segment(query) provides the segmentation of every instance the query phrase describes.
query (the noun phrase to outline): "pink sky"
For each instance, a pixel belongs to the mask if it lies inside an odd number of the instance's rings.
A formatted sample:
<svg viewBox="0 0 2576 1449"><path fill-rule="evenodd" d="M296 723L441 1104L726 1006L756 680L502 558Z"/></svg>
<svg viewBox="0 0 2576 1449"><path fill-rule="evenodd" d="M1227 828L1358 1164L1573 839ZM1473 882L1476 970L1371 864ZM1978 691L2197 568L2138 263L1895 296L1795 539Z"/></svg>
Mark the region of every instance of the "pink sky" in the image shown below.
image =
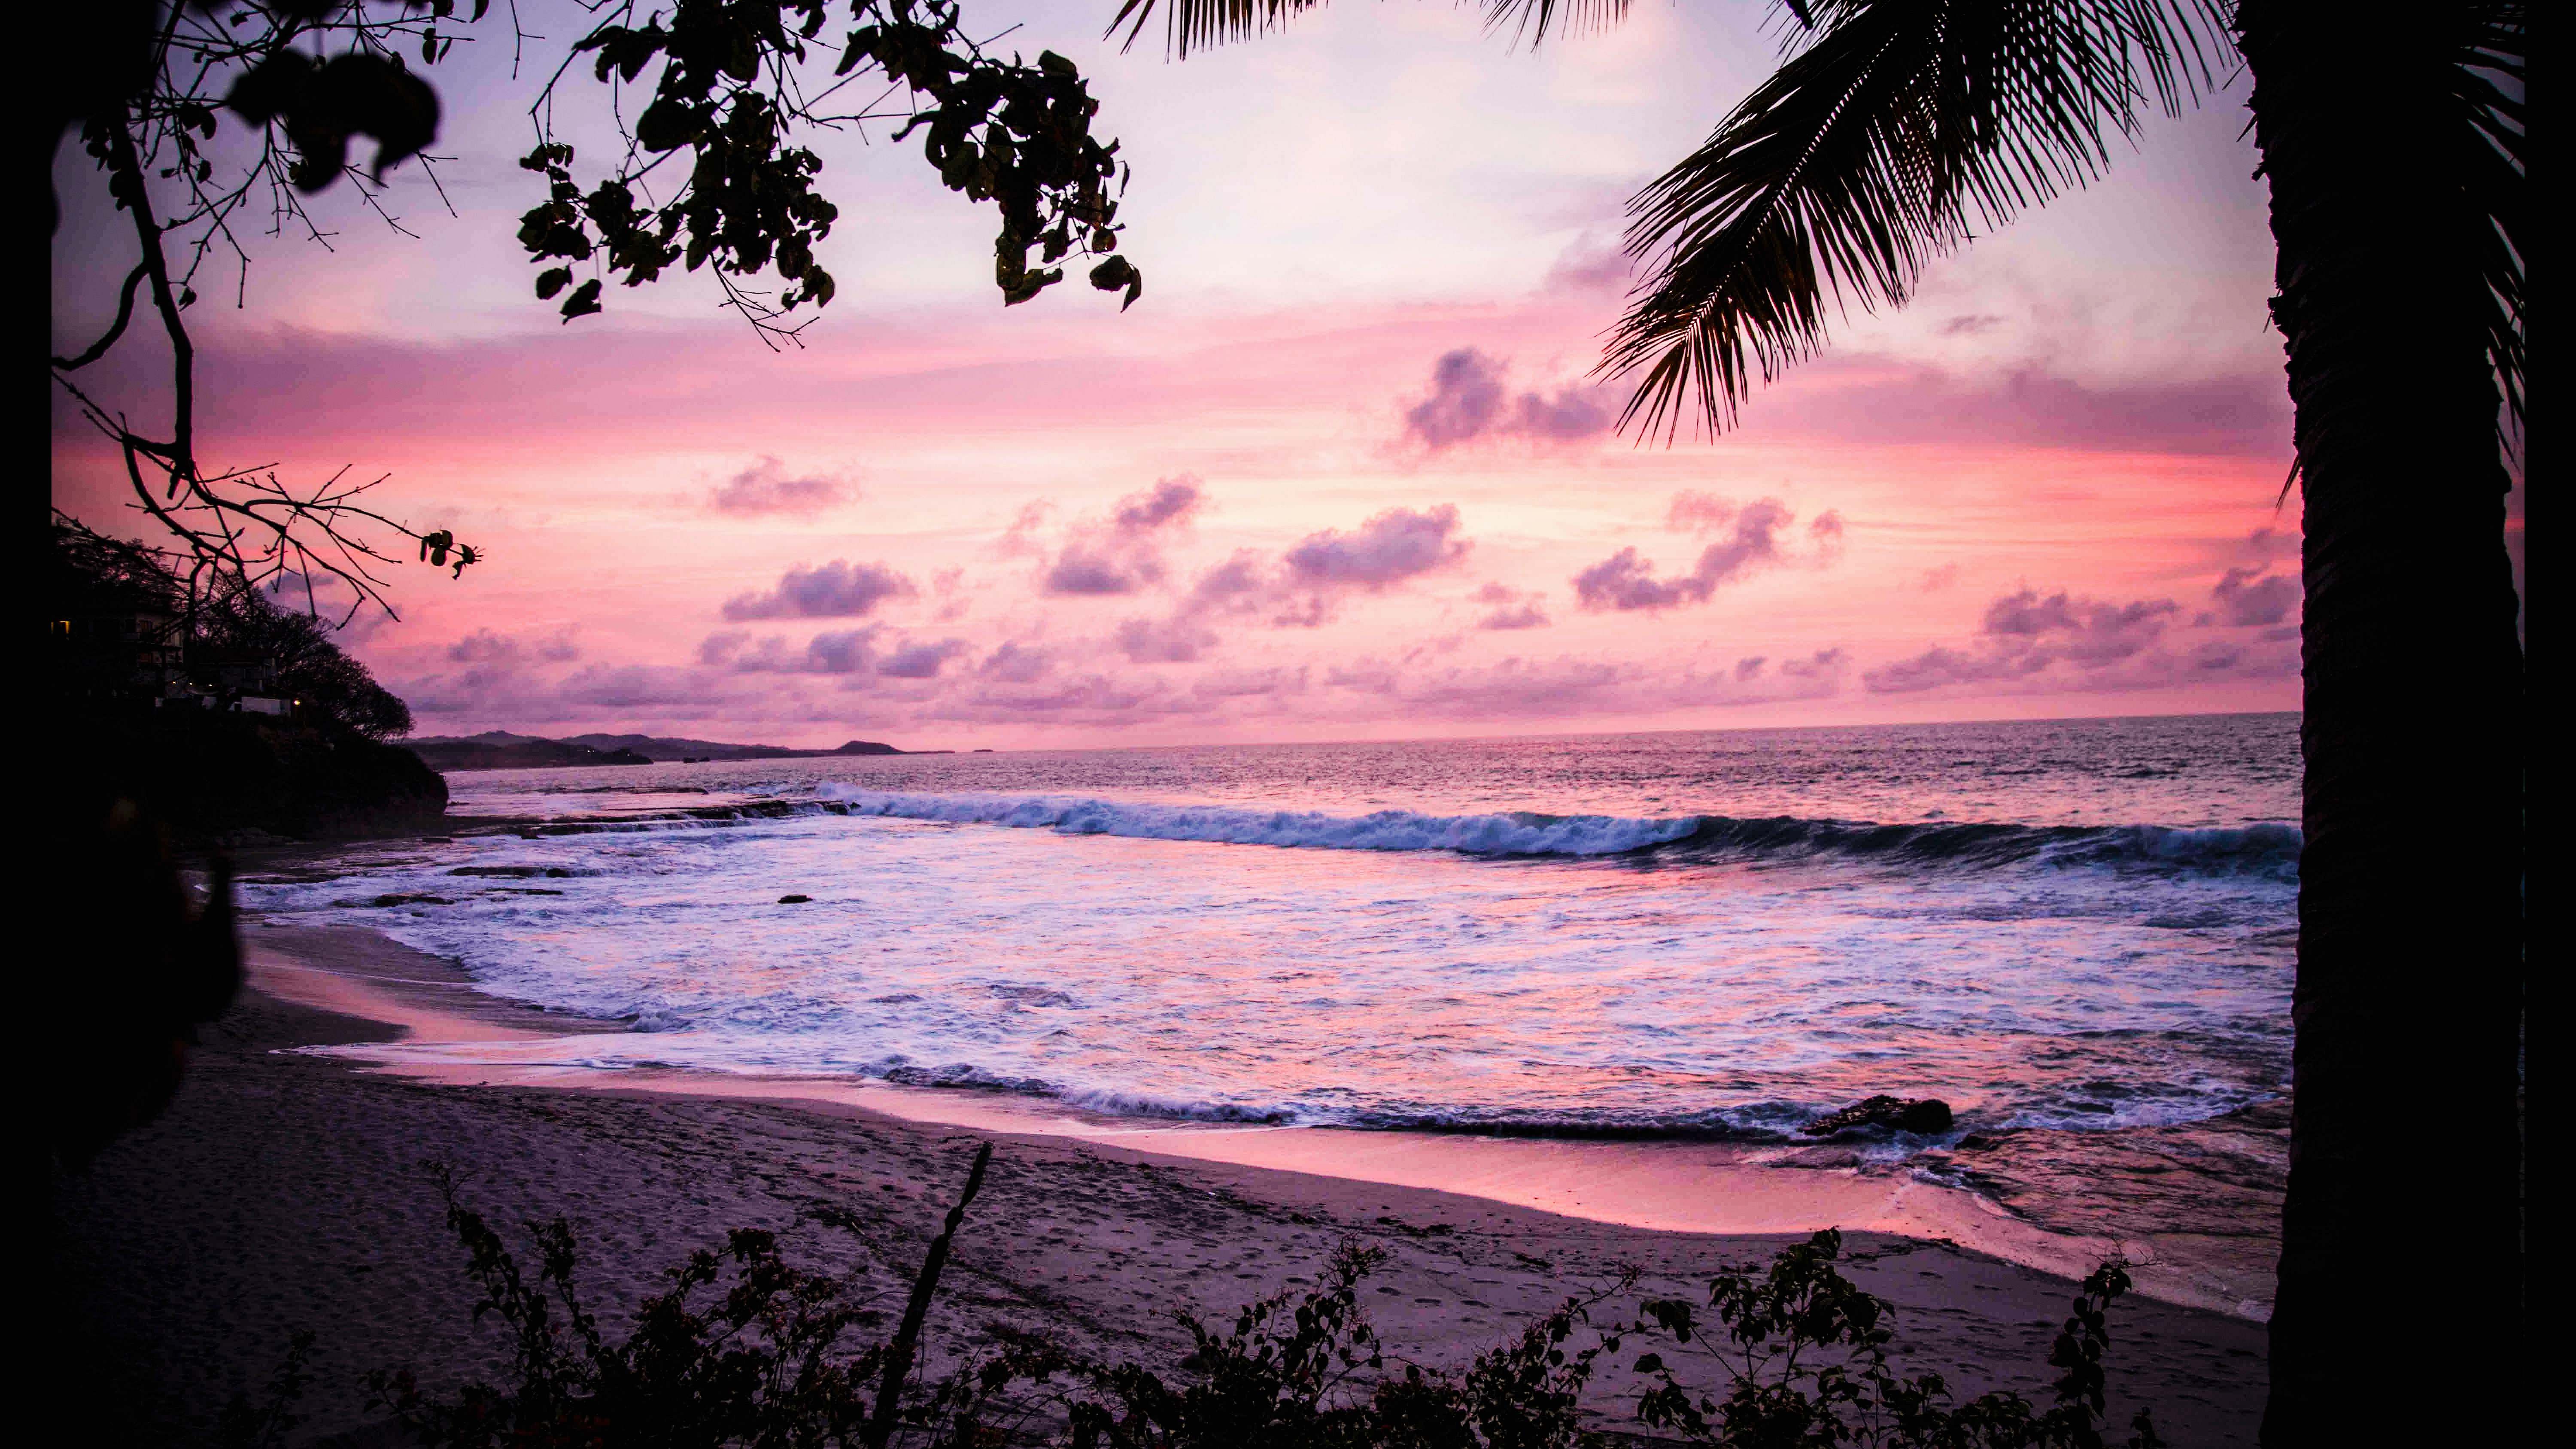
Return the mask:
<svg viewBox="0 0 2576 1449"><path fill-rule="evenodd" d="M422 732L631 730L807 745L870 737L917 748L1420 736L2296 707L2296 509L2273 508L2289 458L2261 192L2236 90L2197 115L2151 125L2109 181L1937 264L1909 310L1842 326L1830 354L1754 399L1737 434L1641 448L1603 428L1621 395L1585 378L1625 284L1610 252L1624 196L1693 143L1772 62L1758 6L1640 7L1624 31L1517 51L1447 6L1342 5L1275 39L1174 64L1098 44L1105 4L1038 7L1004 45L1051 46L1081 62L1134 169L1126 247L1149 281L1134 311L1070 284L1005 313L990 284L990 215L939 189L914 150L828 137L823 184L844 215L823 257L842 285L803 351L774 355L714 309L712 286L680 276L566 328L532 298L511 231L534 192L506 49L442 64L451 219L407 167L392 194L418 240L391 234L338 191L321 202L339 237L258 244L243 310L198 310L206 461L384 475L387 511L489 549L461 581L416 565L394 575L400 618L351 629L349 645L414 706ZM54 288L58 339L95 327L129 262L67 150ZM56 410L55 501L115 527L110 461ZM110 390L146 402L157 359L129 341Z"/></svg>

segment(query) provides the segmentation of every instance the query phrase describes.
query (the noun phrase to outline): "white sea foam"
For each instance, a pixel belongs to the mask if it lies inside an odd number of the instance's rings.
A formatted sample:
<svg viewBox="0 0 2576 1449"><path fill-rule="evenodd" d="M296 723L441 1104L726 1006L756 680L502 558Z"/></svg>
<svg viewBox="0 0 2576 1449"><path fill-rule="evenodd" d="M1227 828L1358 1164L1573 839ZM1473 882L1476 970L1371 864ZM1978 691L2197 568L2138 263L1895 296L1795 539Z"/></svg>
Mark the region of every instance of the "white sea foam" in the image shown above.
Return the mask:
<svg viewBox="0 0 2576 1449"><path fill-rule="evenodd" d="M817 797L841 803L851 814L931 821L1049 829L1068 834L1285 847L1386 851L1448 850L1471 854L1592 856L1623 853L1687 838L1702 826L1699 817L1644 819L1594 815L1556 816L1525 813L1444 816L1386 809L1359 816L1212 805L1181 805L1043 796L888 793L828 782L819 787Z"/></svg>

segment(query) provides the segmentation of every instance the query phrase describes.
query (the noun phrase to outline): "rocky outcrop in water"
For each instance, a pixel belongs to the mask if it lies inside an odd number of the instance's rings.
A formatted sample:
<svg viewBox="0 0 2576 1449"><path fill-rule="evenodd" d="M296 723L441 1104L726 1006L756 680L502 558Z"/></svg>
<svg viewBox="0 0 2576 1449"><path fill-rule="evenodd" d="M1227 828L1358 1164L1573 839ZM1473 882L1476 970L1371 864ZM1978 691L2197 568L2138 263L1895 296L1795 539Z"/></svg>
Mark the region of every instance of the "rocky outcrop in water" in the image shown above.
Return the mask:
<svg viewBox="0 0 2576 1449"><path fill-rule="evenodd" d="M1806 1136L1823 1138L1881 1132L1903 1132L1929 1136L1950 1130L1954 1118L1949 1105L1937 1099L1904 1099L1889 1095L1875 1095L1806 1125L1801 1131Z"/></svg>

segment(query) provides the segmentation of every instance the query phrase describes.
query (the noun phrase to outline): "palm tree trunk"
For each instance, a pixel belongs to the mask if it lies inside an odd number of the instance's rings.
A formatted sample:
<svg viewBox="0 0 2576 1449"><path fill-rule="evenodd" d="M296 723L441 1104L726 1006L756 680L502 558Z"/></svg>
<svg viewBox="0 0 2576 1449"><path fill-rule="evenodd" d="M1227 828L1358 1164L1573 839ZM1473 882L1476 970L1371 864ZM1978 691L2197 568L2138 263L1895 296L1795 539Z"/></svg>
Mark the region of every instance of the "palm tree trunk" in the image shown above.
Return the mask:
<svg viewBox="0 0 2576 1449"><path fill-rule="evenodd" d="M2278 251L2276 318L2284 332L2305 506L2305 789L2290 1171L2263 1443L2274 1448L2375 1443L2508 1443L2519 1398L2523 1269L2521 1156L2523 662L2514 589L2502 538L2507 475L2497 441L2499 392L2485 352L2477 245L2485 218L2459 192L2462 110L2450 97L2457 2L2383 13L2327 0L2244 0L2238 17Z"/></svg>

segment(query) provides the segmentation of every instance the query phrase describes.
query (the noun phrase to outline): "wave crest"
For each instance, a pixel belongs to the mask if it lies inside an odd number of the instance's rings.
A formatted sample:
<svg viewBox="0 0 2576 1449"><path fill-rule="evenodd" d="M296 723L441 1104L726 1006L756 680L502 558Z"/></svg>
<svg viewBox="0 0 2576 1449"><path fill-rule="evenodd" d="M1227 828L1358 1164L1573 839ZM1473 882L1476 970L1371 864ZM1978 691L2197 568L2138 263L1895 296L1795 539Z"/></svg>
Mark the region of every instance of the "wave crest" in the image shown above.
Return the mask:
<svg viewBox="0 0 2576 1449"><path fill-rule="evenodd" d="M2293 879L2302 839L2299 828L2282 823L2193 830L2147 825L2101 827L1931 823L1894 825L1785 817L1750 819L1701 815L1649 818L1516 812L1453 816L1385 809L1358 816L1237 806L1182 805L1046 796L904 794L826 783L816 804L833 813L1151 839L1315 849L1453 852L1480 856L1597 858L1648 854L1660 859L1772 859L1811 856L1879 857L1974 867L2024 863L2226 874L2253 873Z"/></svg>

